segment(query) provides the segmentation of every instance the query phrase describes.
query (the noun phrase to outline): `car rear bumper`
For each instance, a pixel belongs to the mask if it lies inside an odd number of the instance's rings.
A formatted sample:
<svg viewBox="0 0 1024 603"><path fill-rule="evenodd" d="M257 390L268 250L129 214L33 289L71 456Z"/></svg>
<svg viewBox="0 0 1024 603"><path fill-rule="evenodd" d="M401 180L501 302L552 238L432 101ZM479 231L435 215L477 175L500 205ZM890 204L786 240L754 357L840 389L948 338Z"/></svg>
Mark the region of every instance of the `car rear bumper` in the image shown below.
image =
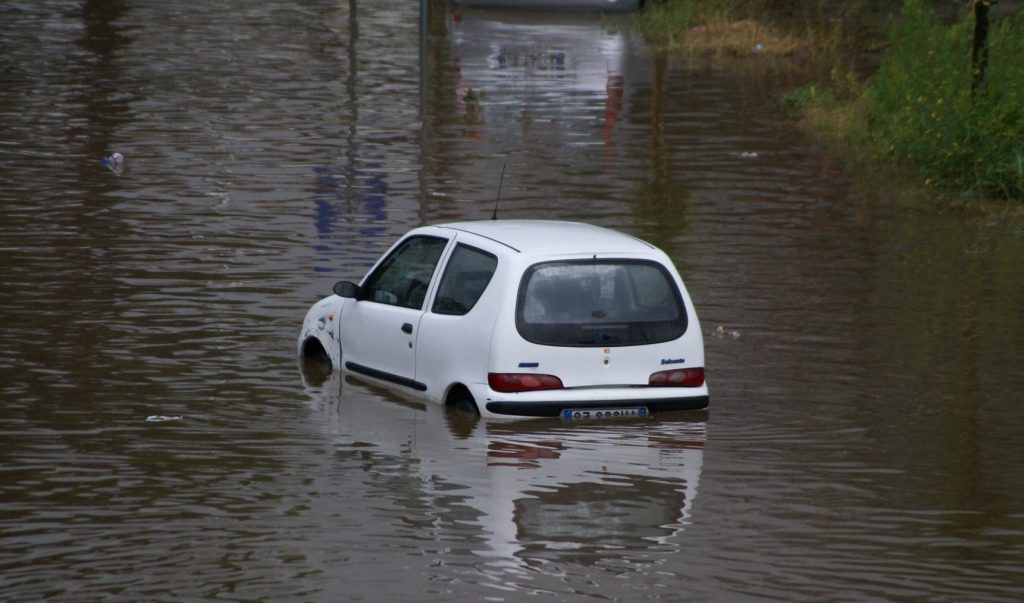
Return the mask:
<svg viewBox="0 0 1024 603"><path fill-rule="evenodd" d="M653 414L676 411L705 409L709 404L709 395L680 396L657 398L623 398L596 400L541 400L519 401L506 400L485 402L483 406L489 415L501 417L555 417L562 416L563 411L569 409L587 410L638 407L646 408L649 413Z"/></svg>

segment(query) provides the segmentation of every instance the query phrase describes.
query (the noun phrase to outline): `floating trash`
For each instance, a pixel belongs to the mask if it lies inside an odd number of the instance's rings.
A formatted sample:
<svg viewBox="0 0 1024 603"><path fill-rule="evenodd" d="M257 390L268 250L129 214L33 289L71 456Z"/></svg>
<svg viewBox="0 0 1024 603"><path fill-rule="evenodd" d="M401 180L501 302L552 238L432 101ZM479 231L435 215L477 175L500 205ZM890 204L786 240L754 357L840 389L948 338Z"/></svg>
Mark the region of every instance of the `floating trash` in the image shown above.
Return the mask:
<svg viewBox="0 0 1024 603"><path fill-rule="evenodd" d="M159 422L178 421L183 419L183 416L171 416L155 415L151 415L146 418L146 422Z"/></svg>
<svg viewBox="0 0 1024 603"><path fill-rule="evenodd" d="M764 51L764 45L760 43L757 43L753 48L753 52L756 53L763 53Z"/></svg>
<svg viewBox="0 0 1024 603"><path fill-rule="evenodd" d="M743 158L756 158L760 155L759 154L758 152L741 152L740 151L739 156Z"/></svg>
<svg viewBox="0 0 1024 603"><path fill-rule="evenodd" d="M105 167L116 174L122 173L124 165L124 156L120 153L116 152L108 156L103 158L102 162Z"/></svg>
<svg viewBox="0 0 1024 603"><path fill-rule="evenodd" d="M715 330L713 334L719 338L728 338L734 340L738 340L741 336L740 332L735 330L727 330L723 325L719 325Z"/></svg>

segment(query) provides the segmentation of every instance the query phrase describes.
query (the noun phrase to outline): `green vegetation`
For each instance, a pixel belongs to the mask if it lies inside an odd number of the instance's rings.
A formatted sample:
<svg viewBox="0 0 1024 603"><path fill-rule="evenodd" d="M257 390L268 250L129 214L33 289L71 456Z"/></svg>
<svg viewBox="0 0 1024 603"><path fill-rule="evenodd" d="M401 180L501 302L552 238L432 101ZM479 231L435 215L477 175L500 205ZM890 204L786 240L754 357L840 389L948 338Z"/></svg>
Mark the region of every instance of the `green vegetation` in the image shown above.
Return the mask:
<svg viewBox="0 0 1024 603"><path fill-rule="evenodd" d="M768 0L677 0L651 4L634 17L634 27L642 33L650 46L658 50L716 55L739 56L758 54L773 56L787 56L805 48L814 41L801 35L785 32L757 18L768 9Z"/></svg>
<svg viewBox="0 0 1024 603"><path fill-rule="evenodd" d="M787 97L787 104L799 110L811 128L844 143L854 154L912 168L926 186L959 193L966 198L995 198L1024 200L1024 60L1024 21L1020 16L1002 18L989 30L989 63L984 82L972 92L972 60L973 19L969 14L953 25L943 25L921 0L906 0L902 16L895 22L889 34L889 47L875 75L863 86L850 76L833 73L832 82L808 85Z"/></svg>
<svg viewBox="0 0 1024 603"><path fill-rule="evenodd" d="M678 48L691 29L705 24L711 20L729 20L738 12L735 3L721 0L693 0L685 2L652 2L634 17L634 27L643 34L651 46L662 48Z"/></svg>
<svg viewBox="0 0 1024 603"><path fill-rule="evenodd" d="M990 62L984 83L972 94L971 49L974 19L966 18L951 27L944 26L917 0L906 0L903 17L898 20L890 35L891 49L863 97L871 139L899 162L914 166L926 183L983 194L1024 199L1024 60L1024 22L1018 19L1002 19L989 32Z"/></svg>
<svg viewBox="0 0 1024 603"><path fill-rule="evenodd" d="M931 191L942 190L946 198L1024 200L1024 59L1024 13L995 20L988 31L988 64L983 83L973 90L972 45L974 22L969 0L963 0L964 18L951 25L940 22L925 0L905 0L902 13L889 30L876 74L864 80L847 68L852 47L845 26L850 16L872 8L859 0L842 3L838 14L824 19L820 3L817 15L807 15L802 31L791 22L784 28L766 21L777 3L772 0L668 0L649 5L633 22L654 50L723 56L758 54L798 57L836 65L830 77L799 89L785 97L786 105L799 113L810 130L838 143L845 154L859 162L908 170Z"/></svg>

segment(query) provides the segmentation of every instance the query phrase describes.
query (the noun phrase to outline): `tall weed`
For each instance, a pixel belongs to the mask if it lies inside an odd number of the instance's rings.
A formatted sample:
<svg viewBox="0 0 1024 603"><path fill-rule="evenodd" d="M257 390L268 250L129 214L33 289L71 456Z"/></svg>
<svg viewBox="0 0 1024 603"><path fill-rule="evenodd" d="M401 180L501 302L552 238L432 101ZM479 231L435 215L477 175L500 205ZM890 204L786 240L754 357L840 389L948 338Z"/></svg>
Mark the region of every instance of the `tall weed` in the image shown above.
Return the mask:
<svg viewBox="0 0 1024 603"><path fill-rule="evenodd" d="M655 46L674 46L694 27L706 25L708 20L722 20L732 18L737 14L737 2L733 0L674 0L650 4L634 16L634 27L642 33Z"/></svg>
<svg viewBox="0 0 1024 603"><path fill-rule="evenodd" d="M989 31L989 64L984 83L972 94L972 62L973 17L969 16L951 26L944 26L921 0L905 0L903 15L894 25L889 37L891 47L863 98L868 128L877 144L895 160L913 165L927 185L957 188L975 194L1024 199L1024 27L1022 17L1001 19Z"/></svg>

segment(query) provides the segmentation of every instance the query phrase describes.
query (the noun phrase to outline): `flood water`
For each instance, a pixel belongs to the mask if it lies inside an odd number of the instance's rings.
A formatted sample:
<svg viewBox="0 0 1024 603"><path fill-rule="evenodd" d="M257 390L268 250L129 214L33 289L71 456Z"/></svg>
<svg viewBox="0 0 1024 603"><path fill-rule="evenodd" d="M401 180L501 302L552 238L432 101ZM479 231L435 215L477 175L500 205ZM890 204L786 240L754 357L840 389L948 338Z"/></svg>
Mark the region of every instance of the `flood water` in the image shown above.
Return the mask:
<svg viewBox="0 0 1024 603"><path fill-rule="evenodd" d="M723 64L651 56L626 23L612 18L463 11L434 2L423 45L415 2L213 0L186 7L152 0L13 1L0 10L0 599L415 601L859 600L1020 601L1024 592L1024 229L997 219L908 209L890 194L864 194L851 172L797 130L778 107L778 95L805 77L795 65ZM300 370L294 346L303 314L339 278L358 278L398 235L417 224L490 217L503 167L499 217L583 220L627 231L667 250L686 279L705 333L711 408L630 423L474 422L361 382ZM101 160L115 151L124 154L123 170L106 169Z"/></svg>

